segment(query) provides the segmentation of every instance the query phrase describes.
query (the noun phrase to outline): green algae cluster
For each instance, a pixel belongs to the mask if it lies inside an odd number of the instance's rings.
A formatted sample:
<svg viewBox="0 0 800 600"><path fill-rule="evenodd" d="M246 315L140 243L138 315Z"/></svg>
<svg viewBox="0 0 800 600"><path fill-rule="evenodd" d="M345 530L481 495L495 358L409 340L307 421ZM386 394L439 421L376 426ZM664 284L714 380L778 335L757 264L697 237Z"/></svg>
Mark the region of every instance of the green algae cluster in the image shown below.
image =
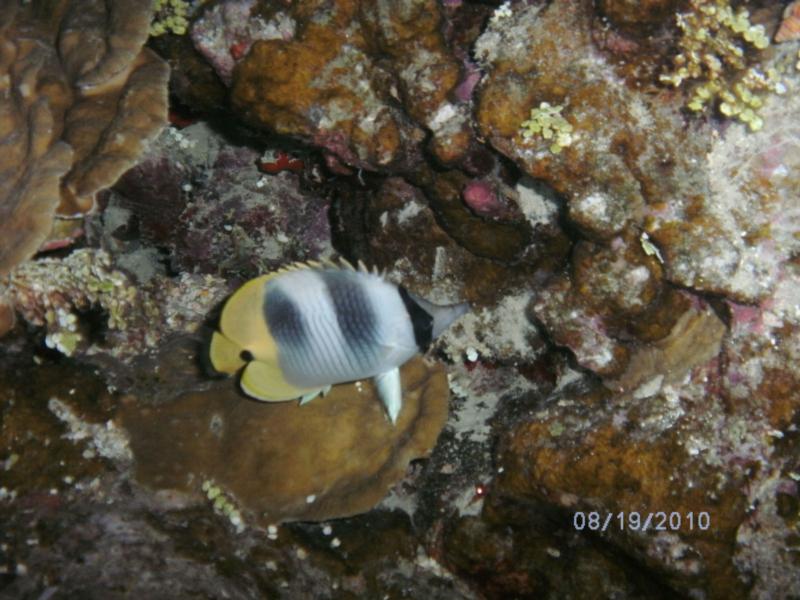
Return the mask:
<svg viewBox="0 0 800 600"><path fill-rule="evenodd" d="M155 17L150 26L150 35L155 37L169 33L177 35L183 35L187 33L189 24L188 17L192 8L191 3L184 0L156 0L155 5Z"/></svg>
<svg viewBox="0 0 800 600"><path fill-rule="evenodd" d="M726 0L691 0L689 12L677 14L677 24L681 32L678 54L673 59L674 71L660 75L660 82L679 87L686 81L696 81L686 108L694 112L701 112L715 105L724 116L734 118L748 125L752 132L763 128L763 119L758 113L767 92L781 93L785 90L776 69L763 70L755 66L749 66L745 55L748 49L763 50L769 46L769 40L762 25L755 25L750 22L748 10L742 9L735 11Z"/></svg>
<svg viewBox="0 0 800 600"><path fill-rule="evenodd" d="M573 140L573 126L560 114L565 106L559 105L554 106L547 102L543 101L538 108L531 109L530 118L521 124L521 134L524 140L529 140L535 137L540 137L548 141L553 140L549 148L554 155L560 153L563 148L570 145Z"/></svg>

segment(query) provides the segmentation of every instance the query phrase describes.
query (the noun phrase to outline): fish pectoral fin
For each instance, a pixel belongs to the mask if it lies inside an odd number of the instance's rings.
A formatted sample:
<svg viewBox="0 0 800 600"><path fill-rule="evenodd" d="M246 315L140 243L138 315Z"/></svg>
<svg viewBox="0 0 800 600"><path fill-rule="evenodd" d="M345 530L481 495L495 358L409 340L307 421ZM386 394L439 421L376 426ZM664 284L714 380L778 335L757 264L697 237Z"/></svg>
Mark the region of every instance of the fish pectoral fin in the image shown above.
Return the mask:
<svg viewBox="0 0 800 600"><path fill-rule="evenodd" d="M374 377L375 384L377 389L378 395L385 408L388 417L392 424L395 424L402 405L402 388L399 367L395 367Z"/></svg>
<svg viewBox="0 0 800 600"><path fill-rule="evenodd" d="M257 361L249 362L242 373L240 384L243 391L250 397L267 402L276 402L292 400L307 394L313 390L299 388L287 382L278 366L272 363Z"/></svg>
<svg viewBox="0 0 800 600"><path fill-rule="evenodd" d="M332 386L328 385L327 386L311 391L303 395L300 399L299 403L301 406L311 401L319 395L326 396L329 392Z"/></svg>
<svg viewBox="0 0 800 600"><path fill-rule="evenodd" d="M241 357L242 348L237 344L219 332L214 332L211 341L209 348L209 358L214 369L221 373L233 374L244 366L245 362Z"/></svg>

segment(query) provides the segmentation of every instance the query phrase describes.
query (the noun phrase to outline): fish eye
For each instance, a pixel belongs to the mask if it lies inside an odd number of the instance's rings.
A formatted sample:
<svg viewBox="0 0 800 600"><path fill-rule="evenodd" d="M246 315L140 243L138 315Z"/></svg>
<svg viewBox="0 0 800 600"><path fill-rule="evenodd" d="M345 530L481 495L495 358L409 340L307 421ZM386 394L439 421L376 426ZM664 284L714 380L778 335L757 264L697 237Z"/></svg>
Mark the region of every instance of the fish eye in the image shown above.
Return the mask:
<svg viewBox="0 0 800 600"><path fill-rule="evenodd" d="M253 360L253 354L249 351L245 349L241 351L240 356L240 357L243 361L248 362Z"/></svg>

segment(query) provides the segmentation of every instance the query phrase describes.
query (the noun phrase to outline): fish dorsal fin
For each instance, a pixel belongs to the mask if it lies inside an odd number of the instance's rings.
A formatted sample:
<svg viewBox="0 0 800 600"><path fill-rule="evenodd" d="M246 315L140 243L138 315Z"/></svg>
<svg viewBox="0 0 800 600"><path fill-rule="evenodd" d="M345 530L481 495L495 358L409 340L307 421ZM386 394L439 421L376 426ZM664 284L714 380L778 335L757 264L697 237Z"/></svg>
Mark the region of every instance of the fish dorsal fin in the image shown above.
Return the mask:
<svg viewBox="0 0 800 600"><path fill-rule="evenodd" d="M334 260L323 258L316 260L299 261L291 263L281 267L272 273L273 276L278 274L304 270L324 270L328 269L337 270L346 270L363 273L369 275L373 275L382 279L385 279L385 272L380 271L377 266L373 266L371 271L360 258L357 262L357 266L355 266L342 256Z"/></svg>
<svg viewBox="0 0 800 600"><path fill-rule="evenodd" d="M356 270L354 266L348 261L344 258L340 256L339 260L341 264L341 267L351 270L355 271Z"/></svg>
<svg viewBox="0 0 800 600"><path fill-rule="evenodd" d="M343 268L341 266L330 259L326 258L322 258L324 259L321 259L322 266L325 268L334 269L339 269Z"/></svg>

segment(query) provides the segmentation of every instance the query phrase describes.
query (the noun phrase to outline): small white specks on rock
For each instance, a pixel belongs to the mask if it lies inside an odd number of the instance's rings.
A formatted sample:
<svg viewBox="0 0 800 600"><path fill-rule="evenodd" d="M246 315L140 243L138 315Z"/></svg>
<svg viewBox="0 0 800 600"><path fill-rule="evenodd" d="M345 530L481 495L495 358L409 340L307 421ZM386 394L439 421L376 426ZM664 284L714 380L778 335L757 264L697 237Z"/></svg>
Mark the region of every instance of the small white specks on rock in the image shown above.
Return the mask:
<svg viewBox="0 0 800 600"><path fill-rule="evenodd" d="M98 454L109 459L127 462L131 461L133 456L128 443L127 434L110 420L103 424L90 423L82 421L69 405L57 398L51 398L48 403L48 407L60 420L66 424L69 430L63 437L73 441L87 440L88 446L82 453L85 458L90 459Z"/></svg>
<svg viewBox="0 0 800 600"><path fill-rule="evenodd" d="M323 535L327 536L331 535L332 531L332 527L329 525L325 525L322 530Z"/></svg>
<svg viewBox="0 0 800 600"><path fill-rule="evenodd" d="M181 188L184 192L188 192L192 191L193 187L190 183L186 183L182 185Z"/></svg>
<svg viewBox="0 0 800 600"><path fill-rule="evenodd" d="M556 548L548 547L546 551L548 555L554 558L559 558L561 555L560 551Z"/></svg>
<svg viewBox="0 0 800 600"><path fill-rule="evenodd" d="M511 8L511 2L506 0L503 4L496 8L491 18L491 22L493 26L495 26L508 17L512 16L513 12Z"/></svg>
<svg viewBox="0 0 800 600"><path fill-rule="evenodd" d="M297 548L296 553L297 558L301 560L305 560L306 559L308 555L306 551L302 548Z"/></svg>
<svg viewBox="0 0 800 600"><path fill-rule="evenodd" d="M476 362L478 359L479 355L478 351L474 348L472 347L468 347L465 352L466 358L469 362Z"/></svg>
<svg viewBox="0 0 800 600"><path fill-rule="evenodd" d="M4 470L7 471L11 469L19 460L19 454L13 452L6 460L0 461L0 465L2 465Z"/></svg>
<svg viewBox="0 0 800 600"><path fill-rule="evenodd" d="M270 524L267 528L267 535L270 540L276 540L278 536L278 529L276 525L272 524Z"/></svg>
<svg viewBox="0 0 800 600"><path fill-rule="evenodd" d="M336 548L340 546L341 544L341 542L338 537L334 537L331 541L330 545L332 548Z"/></svg>
<svg viewBox="0 0 800 600"><path fill-rule="evenodd" d="M311 504L315 502L316 500L316 496L315 494L311 494L306 497L306 502L307 504Z"/></svg>
<svg viewBox="0 0 800 600"><path fill-rule="evenodd" d="M553 224L557 220L559 209L557 204L553 199L546 197L537 190L533 179L527 176L519 180L515 187L518 197L517 203L523 213L531 226Z"/></svg>

